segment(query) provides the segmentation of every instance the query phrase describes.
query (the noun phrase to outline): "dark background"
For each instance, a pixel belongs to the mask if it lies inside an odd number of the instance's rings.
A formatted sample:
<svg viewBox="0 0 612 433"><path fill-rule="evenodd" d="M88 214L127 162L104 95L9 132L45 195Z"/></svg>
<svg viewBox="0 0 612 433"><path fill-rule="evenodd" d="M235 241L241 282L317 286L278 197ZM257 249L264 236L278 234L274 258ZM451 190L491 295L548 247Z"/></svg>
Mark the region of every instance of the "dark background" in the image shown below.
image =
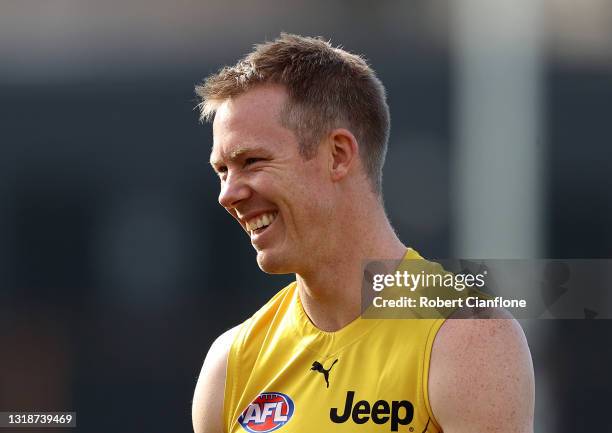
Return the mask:
<svg viewBox="0 0 612 433"><path fill-rule="evenodd" d="M292 278L266 275L259 270L247 236L216 202L219 185L207 162L211 143L210 125L199 125L193 86L205 76L246 53L254 43L273 38L282 30L324 36L368 58L387 87L393 123L385 176L385 198L390 218L403 240L427 257L453 257L458 252L451 200L457 87L451 18L446 2L296 2L290 6L272 1L261 3L180 2L172 6L160 2L10 2L0 5L0 227L0 410L76 410L81 432L191 432L191 399L200 366L213 338L246 318ZM602 258L611 256L612 74L612 4L601 0L569 11L544 0L540 86L542 109L541 129L546 145L542 182L545 187L541 256L562 258ZM533 355L537 389L536 432L609 431L607 412L612 382L610 375L612 322L605 320L534 320L524 324Z"/></svg>

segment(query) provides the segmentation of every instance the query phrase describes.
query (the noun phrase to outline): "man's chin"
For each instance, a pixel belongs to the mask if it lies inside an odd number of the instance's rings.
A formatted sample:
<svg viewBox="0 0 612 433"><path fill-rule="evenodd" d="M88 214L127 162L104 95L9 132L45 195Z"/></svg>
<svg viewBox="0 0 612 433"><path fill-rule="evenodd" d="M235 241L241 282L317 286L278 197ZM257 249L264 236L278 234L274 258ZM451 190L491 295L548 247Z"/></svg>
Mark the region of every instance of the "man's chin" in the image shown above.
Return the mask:
<svg viewBox="0 0 612 433"><path fill-rule="evenodd" d="M270 251L260 250L257 253L257 263L260 269L264 272L270 274L289 274L294 272L289 268L286 258L284 258L282 254L275 254Z"/></svg>

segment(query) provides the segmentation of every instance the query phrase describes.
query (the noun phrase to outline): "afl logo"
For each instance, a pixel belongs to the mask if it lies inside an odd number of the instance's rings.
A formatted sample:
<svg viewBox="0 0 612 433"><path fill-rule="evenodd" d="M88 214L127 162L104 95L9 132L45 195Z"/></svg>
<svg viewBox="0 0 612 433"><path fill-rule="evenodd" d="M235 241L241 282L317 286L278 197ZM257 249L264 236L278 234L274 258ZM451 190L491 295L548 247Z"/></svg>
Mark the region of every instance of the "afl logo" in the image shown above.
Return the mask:
<svg viewBox="0 0 612 433"><path fill-rule="evenodd" d="M245 430L251 433L264 433L271 432L278 429L287 423L292 417L294 410L294 404L291 398L287 395L277 392L265 392L259 394L255 399L243 412L237 420Z"/></svg>

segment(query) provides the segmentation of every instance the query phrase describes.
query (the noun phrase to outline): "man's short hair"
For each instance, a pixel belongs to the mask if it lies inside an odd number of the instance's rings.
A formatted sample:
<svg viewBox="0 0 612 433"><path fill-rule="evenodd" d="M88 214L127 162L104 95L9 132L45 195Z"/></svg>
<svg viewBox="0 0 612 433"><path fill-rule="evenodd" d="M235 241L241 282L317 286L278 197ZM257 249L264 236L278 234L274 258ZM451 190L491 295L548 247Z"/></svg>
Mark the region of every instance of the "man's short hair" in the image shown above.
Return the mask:
<svg viewBox="0 0 612 433"><path fill-rule="evenodd" d="M390 127L390 119L384 86L363 57L332 46L329 42L322 39L283 33L276 40L258 45L234 66L222 68L219 72L210 76L200 85L196 86L196 92L200 99L201 120L211 120L220 104L227 99L237 96L261 84L281 84L287 89L288 101L281 113L281 123L296 133L300 154L306 159L312 158L316 153L320 142L326 134L334 128L344 127L350 130L357 139L364 168L376 193L381 193L382 173Z"/></svg>

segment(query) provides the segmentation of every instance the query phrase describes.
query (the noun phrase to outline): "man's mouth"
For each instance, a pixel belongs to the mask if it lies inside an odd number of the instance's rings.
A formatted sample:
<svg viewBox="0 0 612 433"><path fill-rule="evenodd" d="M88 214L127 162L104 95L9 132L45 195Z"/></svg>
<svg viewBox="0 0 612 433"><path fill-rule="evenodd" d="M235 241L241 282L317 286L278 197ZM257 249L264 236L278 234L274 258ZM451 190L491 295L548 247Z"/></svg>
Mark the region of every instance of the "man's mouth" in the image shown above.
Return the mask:
<svg viewBox="0 0 612 433"><path fill-rule="evenodd" d="M264 231L274 220L279 212L268 212L270 213L265 213L258 216L246 222L246 227L248 231L252 234L258 234Z"/></svg>

